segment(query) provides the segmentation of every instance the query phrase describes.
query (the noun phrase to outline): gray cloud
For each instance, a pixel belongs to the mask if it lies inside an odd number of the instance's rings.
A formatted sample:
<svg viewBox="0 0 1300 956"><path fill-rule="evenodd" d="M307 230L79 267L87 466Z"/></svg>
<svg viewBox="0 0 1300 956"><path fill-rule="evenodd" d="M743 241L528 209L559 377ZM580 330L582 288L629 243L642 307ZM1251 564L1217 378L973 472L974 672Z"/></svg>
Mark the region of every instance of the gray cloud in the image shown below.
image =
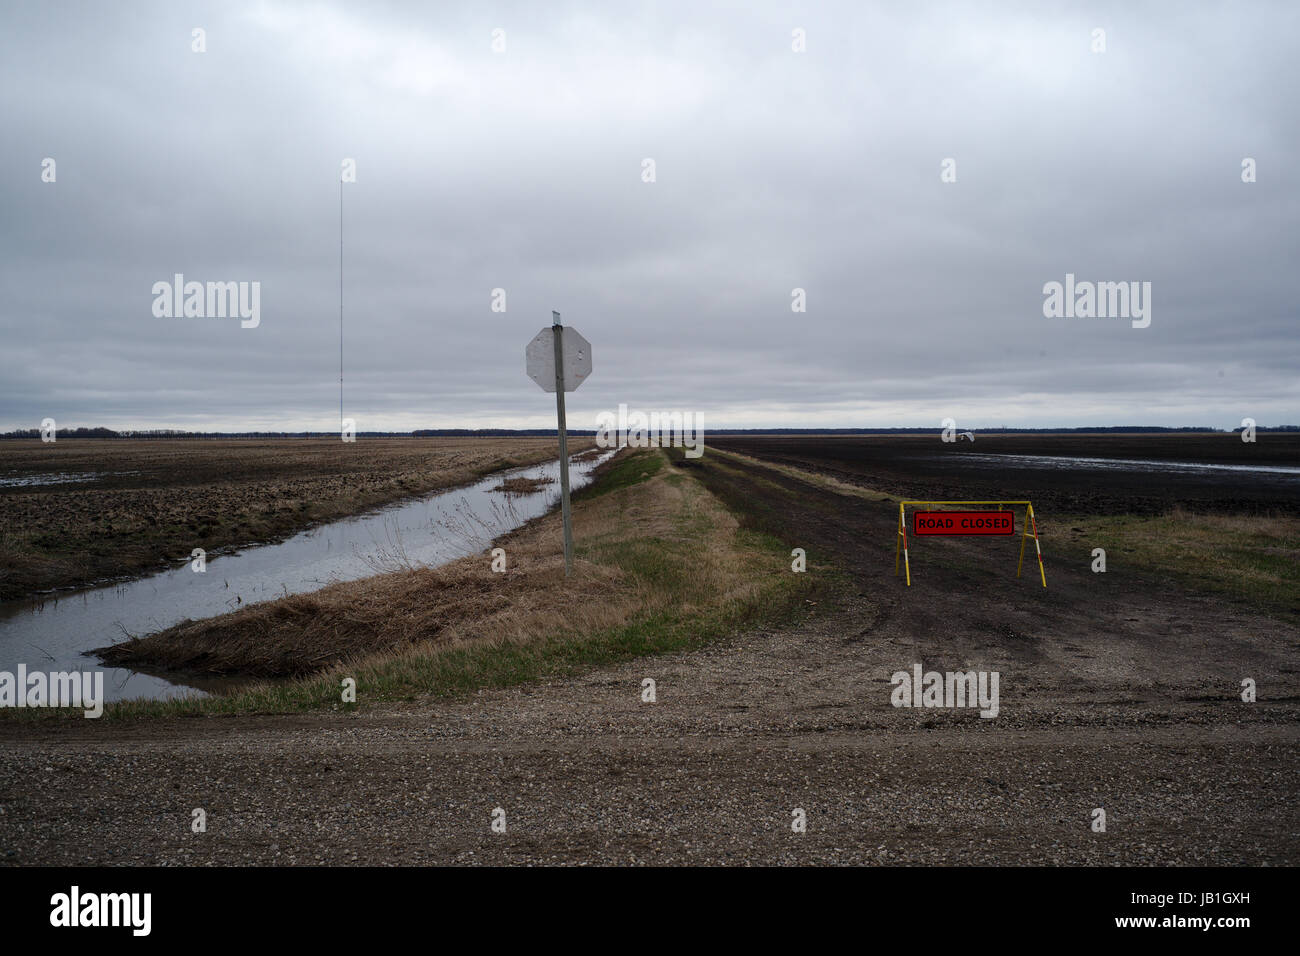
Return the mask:
<svg viewBox="0 0 1300 956"><path fill-rule="evenodd" d="M2 330L0 428L33 427L48 415L67 425L328 430L337 424L339 171L343 157L356 158L359 181L344 186L346 411L363 428L550 425L554 406L522 373L523 346L557 308L594 343L595 372L569 403L576 428L616 405L700 410L707 426L931 426L950 414L964 426L1139 423L1236 425L1247 414L1264 424L1300 422L1294 269L1300 199L1288 169L1297 148L1294 47L1300 15L1290 4L1187 5L831 5L806 14L783 4L652 4L631 13L609 5L217 4L180 7L163 3L113 11L98 4L7 7L0 15ZM1071 272L1081 279L1151 281L1154 321L1141 331L1118 319L1044 319L1042 286ZM262 325L242 330L235 319L155 319L150 287L179 271L189 279L260 281ZM1239 181L1244 156L1258 160L1259 182ZM807 289L808 313L790 312L792 288ZM39 181L43 157L57 159L57 183ZM939 182L943 158L957 160L957 183ZM1089 52L1092 28L1106 29L1107 52ZM190 52L193 27L206 29L207 53ZM790 51L793 28L807 30L807 53ZM508 312L489 311L496 287L507 290ZM656 160L657 182L641 182L642 158ZM506 52L491 51L491 31L505 29Z"/></svg>

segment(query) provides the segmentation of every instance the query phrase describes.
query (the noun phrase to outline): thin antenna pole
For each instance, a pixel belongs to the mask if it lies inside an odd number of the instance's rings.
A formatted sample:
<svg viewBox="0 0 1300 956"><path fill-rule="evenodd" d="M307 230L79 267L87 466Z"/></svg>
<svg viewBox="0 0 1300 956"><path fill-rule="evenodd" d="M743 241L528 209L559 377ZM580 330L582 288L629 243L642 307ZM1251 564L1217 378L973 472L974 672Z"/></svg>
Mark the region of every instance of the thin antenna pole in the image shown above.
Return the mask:
<svg viewBox="0 0 1300 956"><path fill-rule="evenodd" d="M340 226L339 247L339 421L340 435L343 430L343 188L342 176L340 177L339 202L339 222Z"/></svg>

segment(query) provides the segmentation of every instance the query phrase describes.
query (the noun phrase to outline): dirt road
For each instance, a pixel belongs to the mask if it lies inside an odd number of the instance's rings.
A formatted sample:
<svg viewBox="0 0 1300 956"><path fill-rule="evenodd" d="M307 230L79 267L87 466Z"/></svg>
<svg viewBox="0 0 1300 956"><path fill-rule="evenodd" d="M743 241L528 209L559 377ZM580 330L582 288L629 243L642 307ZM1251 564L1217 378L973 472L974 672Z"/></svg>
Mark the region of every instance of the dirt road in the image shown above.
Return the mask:
<svg viewBox="0 0 1300 956"><path fill-rule="evenodd" d="M810 555L811 571L829 580L807 620L797 626L747 633L688 655L643 660L567 680L481 693L468 699L301 718L213 718L116 724L80 720L39 726L0 722L0 850L6 863L336 863L954 863L1295 864L1300 862L1300 813L1296 806L1300 727L1300 631L1245 607L1160 586L1133 574L1093 575L1084 561L1056 562L1048 540L1047 590L1028 574L1016 580L1011 543L949 539L916 546L911 589L893 577L895 511L748 464L731 466L708 455L693 473ZM1000 673L1000 714L983 720L976 711L891 707L889 675L917 664L928 670L988 670ZM1240 680L1254 678L1260 700L1241 702ZM207 832L190 832L193 809L206 810ZM657 703L641 702L643 678L657 683ZM1107 811L1106 833L1089 829L1095 807ZM795 809L806 811L807 832L790 829ZM490 828L497 807L505 811L505 833Z"/></svg>

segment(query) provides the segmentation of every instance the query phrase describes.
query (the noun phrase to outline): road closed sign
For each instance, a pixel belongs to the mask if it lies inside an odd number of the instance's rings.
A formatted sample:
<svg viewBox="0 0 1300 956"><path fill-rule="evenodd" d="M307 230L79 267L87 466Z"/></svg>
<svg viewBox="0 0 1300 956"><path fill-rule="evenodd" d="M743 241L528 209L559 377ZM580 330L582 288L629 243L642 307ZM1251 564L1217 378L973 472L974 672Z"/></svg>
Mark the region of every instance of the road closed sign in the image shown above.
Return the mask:
<svg viewBox="0 0 1300 956"><path fill-rule="evenodd" d="M900 500L898 513L895 576L900 572L900 559L910 587L910 559L907 541L906 510L909 506L932 508L938 506L998 506L998 511L914 511L913 536L961 535L1000 535L1009 536L1014 534L1014 510L1003 510L1010 506L1025 506L1020 554L1016 576L1020 577L1027 541L1033 537L1042 586L1046 588L1046 580L1034 509L1029 500L994 499L990 500L956 500L940 501Z"/></svg>
<svg viewBox="0 0 1300 956"><path fill-rule="evenodd" d="M1014 533L1014 515L1012 511L957 512L953 511L939 512L919 512L914 512L914 534L918 536L931 535L1010 535Z"/></svg>

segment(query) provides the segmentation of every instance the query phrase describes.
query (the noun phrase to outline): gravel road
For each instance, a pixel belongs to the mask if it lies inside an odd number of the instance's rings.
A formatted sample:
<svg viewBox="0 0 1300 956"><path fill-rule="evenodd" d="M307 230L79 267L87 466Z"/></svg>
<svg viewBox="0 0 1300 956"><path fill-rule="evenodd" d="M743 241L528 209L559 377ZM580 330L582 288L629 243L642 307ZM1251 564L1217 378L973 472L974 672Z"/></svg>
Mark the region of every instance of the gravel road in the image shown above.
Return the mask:
<svg viewBox="0 0 1300 956"><path fill-rule="evenodd" d="M906 588L892 576L893 512L752 466L705 476L716 487L765 499L819 573L836 566L853 584L829 583L799 625L751 631L688 654L641 660L572 678L444 700L311 716L177 719L119 723L79 720L36 725L0 721L0 853L8 864L995 864L1300 864L1300 813L1296 806L1300 705L1297 629L1236 604L1049 562L1048 589L957 541ZM982 720L974 709L891 707L890 674L916 664L938 671L980 669L1000 673L1000 715ZM1257 680L1259 701L1240 701L1241 678ZM657 702L641 701L643 678L656 680ZM207 832L191 832L193 809L205 809ZM1095 807L1106 810L1106 832L1089 828ZM806 832L792 831L795 809L805 812ZM496 807L504 811L505 833L491 829Z"/></svg>

